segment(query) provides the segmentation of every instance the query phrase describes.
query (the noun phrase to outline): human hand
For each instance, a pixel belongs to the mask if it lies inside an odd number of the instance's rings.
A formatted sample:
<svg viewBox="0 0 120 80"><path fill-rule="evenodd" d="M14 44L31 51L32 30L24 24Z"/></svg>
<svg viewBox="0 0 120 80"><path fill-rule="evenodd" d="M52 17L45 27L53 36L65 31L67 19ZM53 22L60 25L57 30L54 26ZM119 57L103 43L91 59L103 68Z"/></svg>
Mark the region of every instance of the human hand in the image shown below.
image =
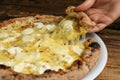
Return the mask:
<svg viewBox="0 0 120 80"><path fill-rule="evenodd" d="M120 0L86 0L85 2L80 5L78 5L75 9L75 11L80 12L78 11L83 11L90 17L92 21L94 26L96 26L91 30L89 31L90 33L97 32L103 29L110 24L116 20L120 15Z"/></svg>

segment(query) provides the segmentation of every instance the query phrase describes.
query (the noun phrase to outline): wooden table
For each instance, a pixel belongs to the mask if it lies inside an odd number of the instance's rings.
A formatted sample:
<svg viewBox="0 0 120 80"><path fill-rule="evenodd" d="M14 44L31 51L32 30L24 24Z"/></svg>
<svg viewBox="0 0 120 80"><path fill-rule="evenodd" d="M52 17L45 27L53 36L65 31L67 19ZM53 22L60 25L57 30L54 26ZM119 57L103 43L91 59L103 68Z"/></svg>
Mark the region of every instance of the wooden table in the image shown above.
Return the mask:
<svg viewBox="0 0 120 80"><path fill-rule="evenodd" d="M37 14L42 15L42 14L46 14L57 15L64 16L65 14L64 10L65 10L67 6L74 5L74 6L77 5L83 1L84 0L63 0L65 1L61 0L1 0L0 3L0 21L2 22L3 20L7 20L12 18L26 16L31 16L31 15L33 16ZM107 64L105 68L102 72L95 80L120 80L120 20L117 20L116 22L111 25L110 26L110 27L103 30L97 33L103 40L105 43L107 47L108 51L108 60Z"/></svg>

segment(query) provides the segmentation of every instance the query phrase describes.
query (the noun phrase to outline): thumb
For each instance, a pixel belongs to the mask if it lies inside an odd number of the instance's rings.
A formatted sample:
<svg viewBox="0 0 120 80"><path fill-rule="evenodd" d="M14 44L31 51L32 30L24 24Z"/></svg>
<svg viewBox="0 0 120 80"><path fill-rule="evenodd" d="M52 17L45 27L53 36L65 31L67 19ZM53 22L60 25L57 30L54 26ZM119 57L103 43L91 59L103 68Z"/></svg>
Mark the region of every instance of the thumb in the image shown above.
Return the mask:
<svg viewBox="0 0 120 80"><path fill-rule="evenodd" d="M84 11L88 9L92 6L94 5L92 4L94 4L96 0L86 0L86 1L79 5L75 8L75 11Z"/></svg>

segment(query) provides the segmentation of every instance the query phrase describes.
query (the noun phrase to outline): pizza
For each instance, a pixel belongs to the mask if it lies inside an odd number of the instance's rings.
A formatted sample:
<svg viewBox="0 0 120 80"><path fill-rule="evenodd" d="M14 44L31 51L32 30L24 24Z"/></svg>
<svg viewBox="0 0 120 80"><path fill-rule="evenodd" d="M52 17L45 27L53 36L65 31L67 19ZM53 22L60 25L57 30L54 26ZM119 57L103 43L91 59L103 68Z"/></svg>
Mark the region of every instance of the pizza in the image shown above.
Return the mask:
<svg viewBox="0 0 120 80"><path fill-rule="evenodd" d="M66 11L67 14L66 17L47 15L41 15L26 17L11 19L7 21L0 23L0 80L79 80L81 79L90 72L90 70L94 67L96 63L99 58L100 52L100 44L93 39L90 39L86 40L86 36L85 38L87 32L94 27L91 21L87 15L83 12L74 12L74 7L68 7ZM80 40L81 39L84 41L80 42Z"/></svg>

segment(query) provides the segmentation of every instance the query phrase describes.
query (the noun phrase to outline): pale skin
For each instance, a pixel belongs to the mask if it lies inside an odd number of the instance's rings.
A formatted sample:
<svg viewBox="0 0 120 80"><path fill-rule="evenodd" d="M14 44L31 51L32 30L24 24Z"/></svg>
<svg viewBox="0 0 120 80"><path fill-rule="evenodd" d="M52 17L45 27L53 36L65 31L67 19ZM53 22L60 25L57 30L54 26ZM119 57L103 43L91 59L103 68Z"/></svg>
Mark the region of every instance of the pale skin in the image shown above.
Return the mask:
<svg viewBox="0 0 120 80"><path fill-rule="evenodd" d="M112 23L118 18L120 17L120 0L86 0L86 1L76 7L75 10L76 11L78 12L83 11L89 16L92 21L92 22L95 27L91 30L90 29L89 33L97 32L103 29L107 26Z"/></svg>

